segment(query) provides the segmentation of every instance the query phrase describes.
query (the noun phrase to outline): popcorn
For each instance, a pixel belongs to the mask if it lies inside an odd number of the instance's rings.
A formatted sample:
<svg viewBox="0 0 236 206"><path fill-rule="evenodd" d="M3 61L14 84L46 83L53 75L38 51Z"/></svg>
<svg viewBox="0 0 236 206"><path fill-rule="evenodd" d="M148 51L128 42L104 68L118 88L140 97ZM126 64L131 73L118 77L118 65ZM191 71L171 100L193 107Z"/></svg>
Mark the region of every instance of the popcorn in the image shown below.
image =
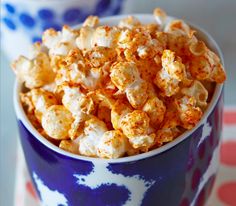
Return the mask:
<svg viewBox="0 0 236 206"><path fill-rule="evenodd" d="M189 46L189 49L192 54L196 56L199 56L204 55L207 50L207 48L204 42L202 41L193 41L195 42L191 42Z"/></svg>
<svg viewBox="0 0 236 206"><path fill-rule="evenodd" d="M54 56L59 55L66 56L71 49L76 48L75 40L77 37L79 33L77 30L73 30L68 26L63 26L62 31L58 31L58 32L53 29L49 29L44 32L42 39L44 44L49 50L49 54L50 56Z"/></svg>
<svg viewBox="0 0 236 206"><path fill-rule="evenodd" d="M66 83L73 84L79 84L83 86L84 88L93 90L100 86L103 76L103 69L99 67L100 68L90 68L84 63L82 59L80 59L80 53L78 57L77 52L78 51L73 51L73 52L68 54L68 55L65 59L64 65L62 65L57 74L56 80L56 84L58 85Z"/></svg>
<svg viewBox="0 0 236 206"><path fill-rule="evenodd" d="M30 97L35 109L34 113L38 120L41 121L42 115L50 106L55 105L57 104L57 100L53 93L46 91L42 89L32 89L29 93Z"/></svg>
<svg viewBox="0 0 236 206"><path fill-rule="evenodd" d="M148 87L147 83L143 80L138 80L140 81L136 81L127 88L126 91L127 98L129 102L132 106L133 108L137 109L142 107L146 101L148 97L147 89Z"/></svg>
<svg viewBox="0 0 236 206"><path fill-rule="evenodd" d="M42 52L39 52L33 59L29 59L23 56L20 56L17 60L13 62L12 67L17 77L20 81L24 82L26 87L31 89L40 87L52 82L55 78L55 74L50 67L50 60L46 53Z"/></svg>
<svg viewBox="0 0 236 206"><path fill-rule="evenodd" d="M202 115L202 112L200 108L196 106L196 101L195 97L194 97L185 96L180 99L176 100L177 109L178 109L180 117L180 119L182 122L182 126L186 129L190 129L194 127L199 121Z"/></svg>
<svg viewBox="0 0 236 206"><path fill-rule="evenodd" d="M139 73L134 63L126 62L120 62L112 66L110 75L112 83L120 90L122 91L126 91L124 90L133 83L135 82L135 80L139 79Z"/></svg>
<svg viewBox="0 0 236 206"><path fill-rule="evenodd" d="M121 157L125 154L126 150L127 139L121 131L117 130L112 130L104 133L98 144L97 149L98 157L112 159Z"/></svg>
<svg viewBox="0 0 236 206"><path fill-rule="evenodd" d="M147 114L144 112L140 110L135 110L132 112L127 114L122 118L121 123L121 128L123 132L127 137L131 137L139 135L144 135L148 133L149 129L149 124L150 120Z"/></svg>
<svg viewBox="0 0 236 206"><path fill-rule="evenodd" d="M107 130L107 128L104 122L95 117L92 117L92 118L86 121L85 123L84 132L79 138L79 150L80 154L87 156L96 157L98 156L97 151L97 147L103 135Z"/></svg>
<svg viewBox="0 0 236 206"><path fill-rule="evenodd" d="M116 45L116 43L118 39L119 31L118 29L114 27L104 26L100 26L98 27L97 27L94 33L94 35L92 41L92 46L95 47L95 46L106 47L110 48Z"/></svg>
<svg viewBox="0 0 236 206"><path fill-rule="evenodd" d="M78 144L71 140L62 140L59 145L59 148L64 149L62 150L68 151L75 154L79 154L78 147L79 147Z"/></svg>
<svg viewBox="0 0 236 206"><path fill-rule="evenodd" d="M125 28L132 29L137 26L140 26L141 25L140 21L136 18L132 16L129 16L119 22L118 26L121 28Z"/></svg>
<svg viewBox="0 0 236 206"><path fill-rule="evenodd" d="M216 83L223 83L226 77L223 67L218 56L208 48L204 41L198 39L195 35L195 31L182 20L170 19L162 9L156 8L153 13L154 21L148 24L143 24L135 17L129 16L120 21L117 26L100 25L98 16L89 16L84 22L82 27L78 29L72 29L65 25L61 32L50 29L45 31L42 38L44 42L34 44L28 57L21 56L11 65L18 78L23 82L25 87L20 95L20 100L28 118L32 124L41 135L64 150L76 154L85 156L111 159L140 154L152 150L172 141L185 131L193 128L200 120L214 93Z"/></svg>
<svg viewBox="0 0 236 206"><path fill-rule="evenodd" d="M153 145L155 139L155 135L153 134L149 134L150 129L150 125L149 124L150 120L147 114L144 112L140 110L135 110L132 112L127 114L122 118L120 123L123 133L128 137L129 141L134 148L145 148L145 150L152 146L152 143Z"/></svg>
<svg viewBox="0 0 236 206"><path fill-rule="evenodd" d="M98 46L97 46L92 50L87 52L86 57L88 58L89 62L90 63L92 67L100 67L107 63L110 63L114 61L117 55L115 50L111 48L104 47Z"/></svg>
<svg viewBox="0 0 236 206"><path fill-rule="evenodd" d="M157 131L156 142L156 143L158 146L162 146L164 144L172 141L179 135L180 131L175 127L171 128L163 128Z"/></svg>
<svg viewBox="0 0 236 206"><path fill-rule="evenodd" d="M183 94L188 96L195 97L196 99L196 105L200 107L201 108L205 108L207 106L208 92L205 88L200 81L196 80L194 80L192 85L191 86L187 88L183 88L181 91Z"/></svg>
<svg viewBox="0 0 236 206"><path fill-rule="evenodd" d="M143 107L143 111L147 113L150 119L150 124L154 127L156 127L163 121L166 109L166 108L163 102L157 97L151 97L153 98L148 99L144 106Z"/></svg>
<svg viewBox="0 0 236 206"><path fill-rule="evenodd" d="M103 106L104 106L111 109L113 105L115 102L113 98L112 98L110 93L107 91L103 89L99 89L88 93L88 96L92 98L95 103L100 105Z"/></svg>
<svg viewBox="0 0 236 206"><path fill-rule="evenodd" d="M97 109L97 117L101 120L105 122L109 130L110 129L112 128L111 119L111 109L107 107L102 105L103 104L99 104L98 108Z"/></svg>
<svg viewBox="0 0 236 206"><path fill-rule="evenodd" d="M226 76L219 58L216 54L208 49L201 55L192 57L190 65L190 71L192 76L199 80L206 80L215 82L220 83L224 82L226 80Z"/></svg>
<svg viewBox="0 0 236 206"><path fill-rule="evenodd" d="M71 114L64 106L60 105L53 105L49 107L46 112L43 113L42 118L42 126L46 133L47 134L52 138L59 140L66 139L70 138L69 137L68 133L70 128L73 121L73 118Z"/></svg>
<svg viewBox="0 0 236 206"><path fill-rule="evenodd" d="M191 29L184 21L180 20L173 20L169 22L164 29L165 32L170 33L178 33L184 35L188 35L186 36L191 37L194 33L193 29L192 31Z"/></svg>
<svg viewBox="0 0 236 206"><path fill-rule="evenodd" d="M122 102L118 100L112 107L111 114L111 122L113 126L113 128L117 130L121 128L121 121L124 116L132 111L131 107L125 103Z"/></svg>
<svg viewBox="0 0 236 206"><path fill-rule="evenodd" d="M94 28L87 26L80 28L80 34L76 39L76 46L81 50L91 50L93 46L92 42L94 33L95 32Z"/></svg>
<svg viewBox="0 0 236 206"><path fill-rule="evenodd" d="M153 146L156 136L154 133L153 134L147 135L139 135L132 137L129 138L129 141L133 148L138 149L139 149L143 152L147 152L150 147Z"/></svg>
<svg viewBox="0 0 236 206"><path fill-rule="evenodd" d="M64 94L62 98L62 103L65 107L65 108L69 110L74 117L78 116L82 113L81 108L81 100L84 95L83 95L78 87L72 87L66 86L62 89L64 90Z"/></svg>
<svg viewBox="0 0 236 206"><path fill-rule="evenodd" d="M175 94L179 91L180 87L179 86L179 82L183 81L186 75L185 70L185 65L181 62L181 58L175 56L174 52L173 52L169 50L164 50L163 54L161 59L163 68L159 71L158 71L155 79L154 82L161 90L164 94L165 95L169 97Z"/></svg>
<svg viewBox="0 0 236 206"><path fill-rule="evenodd" d="M167 14L162 9L158 8L157 8L155 9L154 10L153 14L155 18L155 19L160 26L161 24L162 29L163 28L166 22L167 18Z"/></svg>
<svg viewBox="0 0 236 206"><path fill-rule="evenodd" d="M71 125L70 129L68 133L71 140L75 140L76 139L82 134L84 129L84 125L85 121L89 119L90 117L91 116L84 114L86 113L81 113L81 114L76 116L72 124Z"/></svg>
<svg viewBox="0 0 236 206"><path fill-rule="evenodd" d="M207 78L210 82L211 81L218 83L223 83L226 79L226 75L223 68L222 63L221 65L220 60L218 56L213 52L208 49L206 55L209 62L211 66L211 71L209 77Z"/></svg>
<svg viewBox="0 0 236 206"><path fill-rule="evenodd" d="M86 26L90 27L94 27L98 25L99 23L99 18L96 16L88 16L85 20L83 24L83 27L87 27Z"/></svg>
<svg viewBox="0 0 236 206"><path fill-rule="evenodd" d="M166 143L173 141L180 133L180 131L178 128L181 124L181 122L178 111L174 107L174 105L170 103L167 108L167 111L164 116L164 120L162 121L161 126L157 131L156 133L155 146L157 146L159 147Z"/></svg>

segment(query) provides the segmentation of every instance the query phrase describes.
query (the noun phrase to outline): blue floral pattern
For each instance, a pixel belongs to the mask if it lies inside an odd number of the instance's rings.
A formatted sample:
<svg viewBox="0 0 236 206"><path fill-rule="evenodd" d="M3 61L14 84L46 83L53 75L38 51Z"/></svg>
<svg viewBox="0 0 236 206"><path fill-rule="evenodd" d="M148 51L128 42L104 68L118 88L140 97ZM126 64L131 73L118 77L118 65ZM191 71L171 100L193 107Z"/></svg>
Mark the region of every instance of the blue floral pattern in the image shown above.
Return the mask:
<svg viewBox="0 0 236 206"><path fill-rule="evenodd" d="M45 7L41 7L37 12L33 14L30 10L25 9L23 5L11 2L6 2L1 4L2 16L1 21L6 28L11 31L23 30L27 35L31 42L35 42L41 40L40 36L45 29L52 28L56 30L60 30L63 25L66 24L72 26L82 22L90 15L106 16L119 14L121 11L123 3L123 0L98 0L93 7L94 8L89 8L81 6L74 7L65 9L65 12L60 13L55 9Z"/></svg>

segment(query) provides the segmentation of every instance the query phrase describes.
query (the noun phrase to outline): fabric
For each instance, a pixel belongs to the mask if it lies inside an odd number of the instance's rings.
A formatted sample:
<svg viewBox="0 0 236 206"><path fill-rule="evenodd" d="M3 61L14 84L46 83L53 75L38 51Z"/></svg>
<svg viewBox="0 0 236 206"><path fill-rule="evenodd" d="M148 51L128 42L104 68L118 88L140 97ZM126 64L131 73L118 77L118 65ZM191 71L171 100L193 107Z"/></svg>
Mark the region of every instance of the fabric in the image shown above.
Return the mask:
<svg viewBox="0 0 236 206"><path fill-rule="evenodd" d="M236 206L236 107L226 107L224 113L224 118L223 135L220 153L220 167L212 193L206 206ZM23 155L21 150L19 146L19 149L17 163L16 179L15 194L15 206L40 206L39 199L32 184L29 176L27 171Z"/></svg>

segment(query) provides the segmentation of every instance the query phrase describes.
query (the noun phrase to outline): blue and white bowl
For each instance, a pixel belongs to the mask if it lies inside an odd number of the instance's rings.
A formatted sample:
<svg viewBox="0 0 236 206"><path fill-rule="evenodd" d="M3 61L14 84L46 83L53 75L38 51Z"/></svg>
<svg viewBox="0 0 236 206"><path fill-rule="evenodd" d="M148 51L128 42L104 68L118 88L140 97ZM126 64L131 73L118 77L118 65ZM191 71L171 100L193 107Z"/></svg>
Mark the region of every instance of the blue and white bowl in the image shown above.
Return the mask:
<svg viewBox="0 0 236 206"><path fill-rule="evenodd" d="M53 0L2 0L1 5L1 40L3 49L9 57L10 59L14 59L21 54L27 55L30 45L34 42L39 41L43 31L48 28L55 28L56 30L60 30L62 26L66 24L72 26L77 24L83 22L88 15L109 16L119 14L122 10L124 0Z"/></svg>
<svg viewBox="0 0 236 206"><path fill-rule="evenodd" d="M104 159L85 157L69 153L57 147L48 141L35 130L27 118L19 99L19 93L22 89L22 84L16 82L14 98L14 104L18 122L20 137L29 172L38 194L43 205L48 206L203 206L209 196L214 182L218 167L219 161L218 157L220 140L222 128L223 90L223 85L217 85L212 99L200 122L191 130L186 132L172 142L162 147L146 153L134 156L108 160ZM198 37L207 42L209 47L219 55L223 61L221 53L219 48L211 36L197 27L194 28L198 31ZM107 24L114 25L125 16L118 16L101 19L102 24ZM154 21L153 16L149 15L137 15L135 16L145 23Z"/></svg>

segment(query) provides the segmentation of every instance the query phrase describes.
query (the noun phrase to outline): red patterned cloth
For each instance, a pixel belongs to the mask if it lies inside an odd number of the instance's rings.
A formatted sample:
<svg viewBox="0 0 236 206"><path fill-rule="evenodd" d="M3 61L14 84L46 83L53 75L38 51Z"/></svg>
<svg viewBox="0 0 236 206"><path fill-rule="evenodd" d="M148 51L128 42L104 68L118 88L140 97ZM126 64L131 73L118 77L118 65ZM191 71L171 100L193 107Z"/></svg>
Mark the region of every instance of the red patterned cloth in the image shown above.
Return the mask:
<svg viewBox="0 0 236 206"><path fill-rule="evenodd" d="M213 190L212 194L206 206L236 206L236 107L226 107L224 113L224 117L223 136L221 148L220 159L221 163L220 167ZM15 196L15 206L40 206L39 201L34 189L27 171L22 153L19 148L19 153L17 163L16 181Z"/></svg>

